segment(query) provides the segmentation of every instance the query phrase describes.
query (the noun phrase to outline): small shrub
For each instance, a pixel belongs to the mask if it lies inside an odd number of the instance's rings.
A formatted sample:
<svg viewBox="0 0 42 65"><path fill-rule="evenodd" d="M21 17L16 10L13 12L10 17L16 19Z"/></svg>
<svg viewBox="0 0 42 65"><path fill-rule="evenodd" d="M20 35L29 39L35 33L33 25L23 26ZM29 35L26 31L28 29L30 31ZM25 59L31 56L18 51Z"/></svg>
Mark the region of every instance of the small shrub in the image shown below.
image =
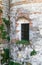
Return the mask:
<svg viewBox="0 0 42 65"><path fill-rule="evenodd" d="M7 25L6 26L10 25L10 21L5 18L2 18L3 22Z"/></svg>
<svg viewBox="0 0 42 65"><path fill-rule="evenodd" d="M8 32L4 31L2 33L2 39L6 39L7 33Z"/></svg>
<svg viewBox="0 0 42 65"><path fill-rule="evenodd" d="M2 13L3 12L0 8L0 13Z"/></svg>
<svg viewBox="0 0 42 65"><path fill-rule="evenodd" d="M16 62L10 61L8 65L21 65L21 64Z"/></svg>
<svg viewBox="0 0 42 65"><path fill-rule="evenodd" d="M17 41L16 44L28 44L29 46L30 42L26 40L20 40L22 41Z"/></svg>
<svg viewBox="0 0 42 65"><path fill-rule="evenodd" d="M1 24L0 27L0 31L1 31L0 36L2 39L6 39L9 43L10 40L10 37L7 31L5 31L4 24Z"/></svg>
<svg viewBox="0 0 42 65"><path fill-rule="evenodd" d="M6 39L7 39L9 43L10 40L10 36L8 35Z"/></svg>
<svg viewBox="0 0 42 65"><path fill-rule="evenodd" d="M5 48L7 49L3 49L4 53L1 54L2 58L1 62L2 64L7 63L8 63L9 59L9 49Z"/></svg>
<svg viewBox="0 0 42 65"><path fill-rule="evenodd" d="M2 32L4 29L4 25L2 23L0 26L0 31Z"/></svg>
<svg viewBox="0 0 42 65"><path fill-rule="evenodd" d="M29 54L32 56L37 54L38 53L34 50Z"/></svg>

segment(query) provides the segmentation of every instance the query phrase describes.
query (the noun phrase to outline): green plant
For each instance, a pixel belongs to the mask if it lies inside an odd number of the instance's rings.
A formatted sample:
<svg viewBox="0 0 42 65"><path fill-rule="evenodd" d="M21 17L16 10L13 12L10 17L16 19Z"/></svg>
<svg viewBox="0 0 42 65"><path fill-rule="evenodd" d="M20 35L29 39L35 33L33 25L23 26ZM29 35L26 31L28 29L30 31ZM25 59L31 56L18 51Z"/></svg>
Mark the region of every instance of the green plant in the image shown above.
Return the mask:
<svg viewBox="0 0 42 65"><path fill-rule="evenodd" d="M2 13L3 12L0 8L0 13Z"/></svg>
<svg viewBox="0 0 42 65"><path fill-rule="evenodd" d="M30 42L26 40L20 40L22 41L17 41L16 44L28 44L29 46Z"/></svg>
<svg viewBox="0 0 42 65"><path fill-rule="evenodd" d="M6 26L10 25L10 21L5 18L2 18L3 22L7 25Z"/></svg>
<svg viewBox="0 0 42 65"><path fill-rule="evenodd" d="M29 62L26 62L26 65L33 65Z"/></svg>
<svg viewBox="0 0 42 65"><path fill-rule="evenodd" d="M2 39L6 39L7 33L6 31L2 31Z"/></svg>
<svg viewBox="0 0 42 65"><path fill-rule="evenodd" d="M0 33L1 31L0 36L3 40L4 39L6 38L7 32L6 32L3 24L1 24L0 27Z"/></svg>
<svg viewBox="0 0 42 65"><path fill-rule="evenodd" d="M2 19L5 24L6 25L8 34L9 34L10 30L10 20L5 18L2 18ZM8 38L9 38L9 37L8 36Z"/></svg>
<svg viewBox="0 0 42 65"><path fill-rule="evenodd" d="M2 32L4 29L5 31L4 26L2 23L0 26L0 31Z"/></svg>
<svg viewBox="0 0 42 65"><path fill-rule="evenodd" d="M9 49L5 48L7 49L3 49L4 53L0 55L2 56L1 62L2 64L10 62L9 61Z"/></svg>
<svg viewBox="0 0 42 65"><path fill-rule="evenodd" d="M8 65L21 65L21 64L16 62L10 61L9 53L9 49L5 48L7 49L3 49L4 51L4 53L0 55L2 56L1 64Z"/></svg>
<svg viewBox="0 0 42 65"><path fill-rule="evenodd" d="M8 65L21 65L21 64L16 62L10 61Z"/></svg>
<svg viewBox="0 0 42 65"><path fill-rule="evenodd" d="M33 48L33 51L29 54L32 56L37 54L37 53Z"/></svg>
<svg viewBox="0 0 42 65"><path fill-rule="evenodd" d="M8 35L6 39L7 39L9 43L10 40L10 36Z"/></svg>
<svg viewBox="0 0 42 65"><path fill-rule="evenodd" d="M3 24L1 24L0 27L0 31L1 31L0 36L3 40L6 39L9 43L10 39L10 35L9 37L7 30L6 32Z"/></svg>

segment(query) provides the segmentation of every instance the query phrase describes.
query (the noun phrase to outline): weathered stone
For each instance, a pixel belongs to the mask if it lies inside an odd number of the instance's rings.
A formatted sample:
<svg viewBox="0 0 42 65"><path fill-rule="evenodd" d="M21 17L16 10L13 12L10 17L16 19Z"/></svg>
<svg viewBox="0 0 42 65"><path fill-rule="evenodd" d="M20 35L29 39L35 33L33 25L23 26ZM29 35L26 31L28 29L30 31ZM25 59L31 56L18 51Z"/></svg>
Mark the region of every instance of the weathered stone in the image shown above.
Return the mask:
<svg viewBox="0 0 42 65"><path fill-rule="evenodd" d="M9 0L3 0L3 6L4 6L4 9L3 9L3 17L8 18L8 16L10 16L10 38L11 40L10 41L11 41L11 44L10 44L10 52L11 54L10 54L10 57L12 57L13 61L17 61L17 62L24 62L24 65L26 64L26 62L30 62L32 65L42 65L42 34L41 33L42 33L42 3L32 3L30 4L30 3L28 4L28 1L26 0L27 2L22 2L20 3L20 1L19 2L14 0L14 1L13 0L12 1L10 0L10 13L9 13ZM18 22L17 22L19 20L19 23L21 23L21 21L19 19L22 17L25 18L26 21L25 22L28 21L29 22L29 24L31 24L32 23L32 26L30 25L30 28L29 28L29 37L31 42L32 43L31 46L30 45L29 46L21 46L21 45L16 45L15 43L16 43L16 38L20 39L18 37L20 37L20 36L16 36L16 31L17 29L21 29L16 27L18 27L18 25L16 26L16 22L18 24ZM37 51L37 54L35 56L30 56L31 51L34 49ZM37 0L33 0L32 2L38 2ZM14 6L14 4L13 3L15 3L15 5L17 5L17 6ZM41 2L41 0L39 2ZM17 4L19 4L18 6ZM18 2L18 3L15 2ZM11 14L9 15L9 14ZM30 2L31 2L31 1ZM24 4L23 4L24 3ZM21 5L20 5L21 4ZM13 6L13 7L12 7ZM23 21L23 20L22 20ZM20 27L20 26L19 26ZM18 32L17 32L18 33ZM29 64L28 65L29 65Z"/></svg>

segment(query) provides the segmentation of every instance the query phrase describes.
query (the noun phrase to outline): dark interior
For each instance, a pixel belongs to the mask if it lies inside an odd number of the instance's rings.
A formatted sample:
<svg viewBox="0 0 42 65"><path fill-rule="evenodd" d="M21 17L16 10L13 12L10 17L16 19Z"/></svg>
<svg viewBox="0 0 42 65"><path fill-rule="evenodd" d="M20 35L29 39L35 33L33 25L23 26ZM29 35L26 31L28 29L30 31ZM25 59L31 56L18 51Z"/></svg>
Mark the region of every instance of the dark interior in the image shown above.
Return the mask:
<svg viewBox="0 0 42 65"><path fill-rule="evenodd" d="M28 40L29 42L29 24L21 24L21 40Z"/></svg>

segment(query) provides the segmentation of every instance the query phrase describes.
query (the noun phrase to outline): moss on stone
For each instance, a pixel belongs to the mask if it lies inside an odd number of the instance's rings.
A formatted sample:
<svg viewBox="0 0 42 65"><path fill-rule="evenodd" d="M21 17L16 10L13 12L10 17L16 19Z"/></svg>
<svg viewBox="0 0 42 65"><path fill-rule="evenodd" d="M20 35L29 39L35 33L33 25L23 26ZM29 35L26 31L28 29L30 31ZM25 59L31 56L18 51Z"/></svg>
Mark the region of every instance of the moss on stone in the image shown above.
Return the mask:
<svg viewBox="0 0 42 65"><path fill-rule="evenodd" d="M31 43L29 41L25 40L20 40L22 41L17 41L16 44L25 44L29 45Z"/></svg>
<svg viewBox="0 0 42 65"><path fill-rule="evenodd" d="M32 56L37 54L37 53L33 48L33 52L32 50L30 54Z"/></svg>
<svg viewBox="0 0 42 65"><path fill-rule="evenodd" d="M26 65L33 65L31 63L27 62Z"/></svg>

